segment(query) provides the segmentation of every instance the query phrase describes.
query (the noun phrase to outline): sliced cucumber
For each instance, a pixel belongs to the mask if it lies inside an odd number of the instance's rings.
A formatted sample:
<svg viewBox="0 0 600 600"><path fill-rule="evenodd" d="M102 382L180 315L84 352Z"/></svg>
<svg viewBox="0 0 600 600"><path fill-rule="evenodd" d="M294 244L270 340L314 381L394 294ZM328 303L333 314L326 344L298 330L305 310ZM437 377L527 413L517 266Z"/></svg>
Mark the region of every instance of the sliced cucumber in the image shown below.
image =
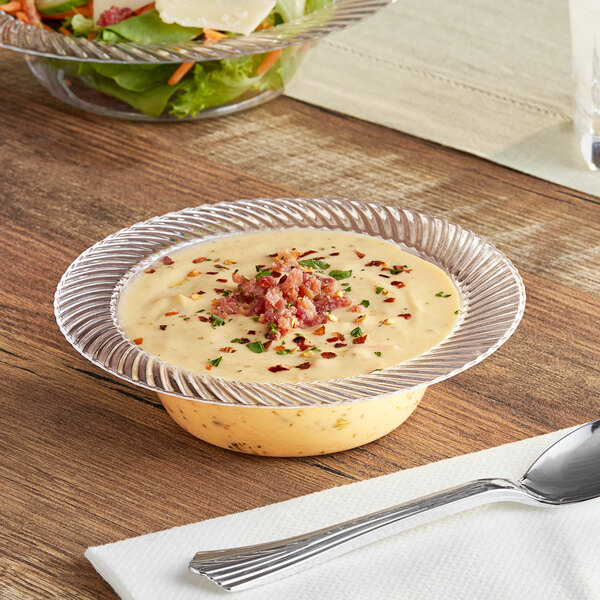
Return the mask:
<svg viewBox="0 0 600 600"><path fill-rule="evenodd" d="M89 0L36 0L35 2L37 10L41 13L47 15L51 15L60 14L74 8L87 4Z"/></svg>

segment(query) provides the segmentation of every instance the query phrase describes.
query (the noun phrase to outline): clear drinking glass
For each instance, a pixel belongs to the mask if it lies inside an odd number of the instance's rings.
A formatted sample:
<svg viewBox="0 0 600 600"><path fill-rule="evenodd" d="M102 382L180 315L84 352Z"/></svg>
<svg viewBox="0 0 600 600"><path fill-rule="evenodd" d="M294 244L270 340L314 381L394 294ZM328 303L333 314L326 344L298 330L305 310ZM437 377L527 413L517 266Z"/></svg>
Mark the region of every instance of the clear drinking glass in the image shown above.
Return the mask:
<svg viewBox="0 0 600 600"><path fill-rule="evenodd" d="M590 169L597 170L600 166L600 2L596 0L569 0L571 33L573 92L573 115L576 134L581 153Z"/></svg>

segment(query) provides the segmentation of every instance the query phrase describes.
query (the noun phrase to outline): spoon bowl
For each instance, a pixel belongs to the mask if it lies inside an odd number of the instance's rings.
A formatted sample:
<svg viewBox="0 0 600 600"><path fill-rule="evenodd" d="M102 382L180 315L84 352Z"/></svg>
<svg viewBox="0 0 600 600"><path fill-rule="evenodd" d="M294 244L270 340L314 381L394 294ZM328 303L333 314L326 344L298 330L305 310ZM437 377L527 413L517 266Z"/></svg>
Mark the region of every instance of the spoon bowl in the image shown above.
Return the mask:
<svg viewBox="0 0 600 600"><path fill-rule="evenodd" d="M195 573L205 576L228 591L236 591L250 588L285 577L370 543L432 521L492 502L512 501L530 505L550 507L584 501L600 496L600 419L575 429L554 444L537 458L518 483L505 479L480 479L361 517L313 532L273 542L237 548L198 552L189 564L189 568Z"/></svg>

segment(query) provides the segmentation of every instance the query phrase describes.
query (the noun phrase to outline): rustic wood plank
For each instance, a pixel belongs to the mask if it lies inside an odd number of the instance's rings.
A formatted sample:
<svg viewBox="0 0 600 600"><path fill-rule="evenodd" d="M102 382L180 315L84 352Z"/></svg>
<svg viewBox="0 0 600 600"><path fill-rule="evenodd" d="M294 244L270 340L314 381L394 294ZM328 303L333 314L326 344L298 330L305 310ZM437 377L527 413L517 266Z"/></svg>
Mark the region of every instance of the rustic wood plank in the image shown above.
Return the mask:
<svg viewBox="0 0 600 600"><path fill-rule="evenodd" d="M5 385L0 440L0 540L6 557L0 568L0 596L8 600L117 598L82 556L88 546L247 509L544 433L597 418L599 281L598 232L599 200L403 134L281 98L255 110L218 120L167 125L122 122L77 112L47 96L15 54L0 50L1 100L5 117L0 123L2 258L0 368ZM298 196L344 197L385 202L437 214L481 234L504 251L522 271L528 292L528 307L518 331L497 353L476 367L429 390L419 408L406 424L381 440L349 452L315 458L267 459L231 453L196 440L174 425L152 394L119 381L91 365L70 348L56 327L52 311L52 292L68 264L92 243L133 222L187 206L246 197Z"/></svg>

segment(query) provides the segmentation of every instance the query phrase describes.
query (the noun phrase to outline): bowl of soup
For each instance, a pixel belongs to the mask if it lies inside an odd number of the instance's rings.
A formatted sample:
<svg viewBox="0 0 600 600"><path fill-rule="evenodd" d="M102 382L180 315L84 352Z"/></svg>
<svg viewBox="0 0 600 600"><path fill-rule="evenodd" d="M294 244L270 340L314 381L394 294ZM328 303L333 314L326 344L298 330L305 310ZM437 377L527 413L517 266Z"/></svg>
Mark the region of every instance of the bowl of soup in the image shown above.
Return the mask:
<svg viewBox="0 0 600 600"><path fill-rule="evenodd" d="M525 300L523 284L515 268L505 256L484 240L442 219L396 207L342 200L306 199L260 199L201 206L157 217L115 233L82 254L69 268L58 286L55 305L58 323L69 341L88 359L121 379L156 392L171 418L192 435L223 448L263 456L305 456L346 450L373 441L399 426L415 410L427 387L462 371L482 360L509 338L522 316Z"/></svg>

